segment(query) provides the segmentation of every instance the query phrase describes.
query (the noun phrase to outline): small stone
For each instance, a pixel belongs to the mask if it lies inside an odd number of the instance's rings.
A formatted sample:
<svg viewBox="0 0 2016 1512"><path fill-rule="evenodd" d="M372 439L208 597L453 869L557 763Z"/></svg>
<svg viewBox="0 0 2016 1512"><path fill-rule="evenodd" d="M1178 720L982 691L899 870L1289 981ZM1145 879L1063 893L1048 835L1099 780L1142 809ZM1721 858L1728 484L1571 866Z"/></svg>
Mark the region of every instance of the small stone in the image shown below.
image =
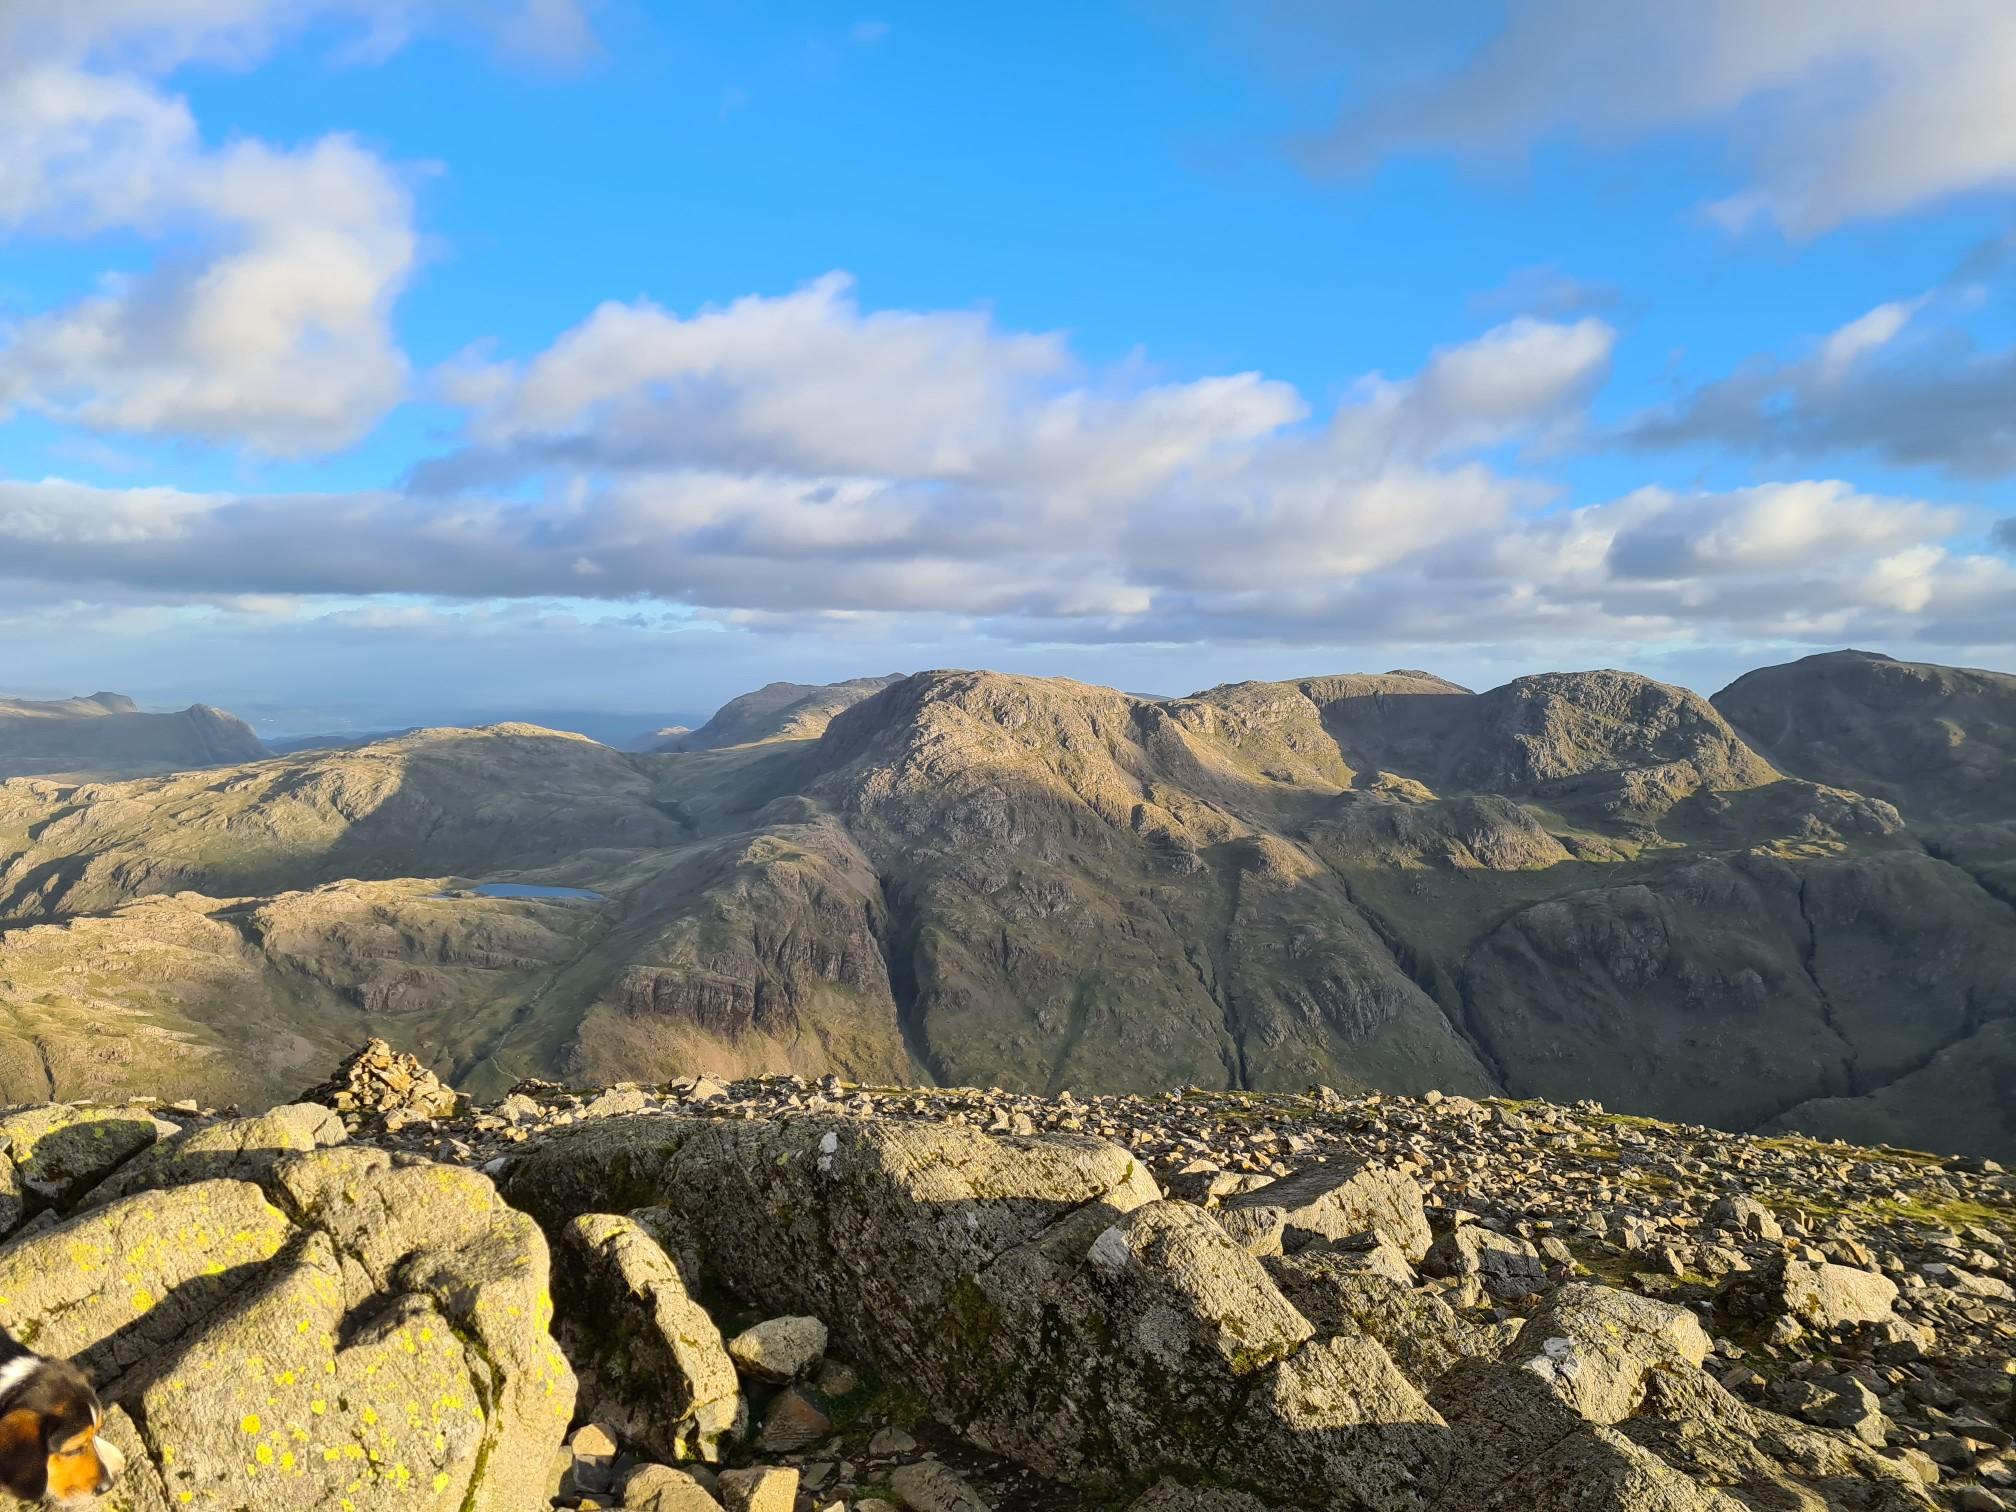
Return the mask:
<svg viewBox="0 0 2016 1512"><path fill-rule="evenodd" d="M890 1473L890 1485L910 1512L992 1512L992 1508L954 1471L941 1461L926 1460L900 1466Z"/></svg>
<svg viewBox="0 0 2016 1512"><path fill-rule="evenodd" d="M873 1456L884 1457L914 1453L918 1447L917 1441L901 1428L891 1426L879 1430L870 1438L867 1451Z"/></svg>
<svg viewBox="0 0 2016 1512"><path fill-rule="evenodd" d="M759 1466L724 1471L719 1474L719 1499L726 1512L794 1512L800 1472L790 1467Z"/></svg>
<svg viewBox="0 0 2016 1512"><path fill-rule="evenodd" d="M808 1372L824 1354L828 1340L827 1326L817 1318L802 1316L785 1316L758 1323L727 1342L728 1352L744 1373L764 1382L781 1383L792 1381Z"/></svg>
<svg viewBox="0 0 2016 1512"><path fill-rule="evenodd" d="M781 1391L770 1404L758 1440L758 1449L766 1453L791 1453L808 1447L827 1437L832 1431L831 1417L822 1404L801 1388L794 1386Z"/></svg>

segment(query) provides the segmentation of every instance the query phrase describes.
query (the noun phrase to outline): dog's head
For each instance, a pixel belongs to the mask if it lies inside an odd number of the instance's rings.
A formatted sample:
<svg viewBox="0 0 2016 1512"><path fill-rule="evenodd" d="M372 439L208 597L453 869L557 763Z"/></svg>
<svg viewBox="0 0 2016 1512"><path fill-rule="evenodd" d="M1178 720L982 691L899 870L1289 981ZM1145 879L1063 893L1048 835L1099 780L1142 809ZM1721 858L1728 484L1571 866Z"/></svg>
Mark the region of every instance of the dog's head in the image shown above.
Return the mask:
<svg viewBox="0 0 2016 1512"><path fill-rule="evenodd" d="M76 1506L109 1489L123 1468L123 1458L112 1444L97 1437L103 1414L96 1394L83 1372L66 1360L36 1359L19 1371L20 1381L4 1397L4 1411L0 1411L0 1489L26 1502L45 1502L58 1506Z"/></svg>

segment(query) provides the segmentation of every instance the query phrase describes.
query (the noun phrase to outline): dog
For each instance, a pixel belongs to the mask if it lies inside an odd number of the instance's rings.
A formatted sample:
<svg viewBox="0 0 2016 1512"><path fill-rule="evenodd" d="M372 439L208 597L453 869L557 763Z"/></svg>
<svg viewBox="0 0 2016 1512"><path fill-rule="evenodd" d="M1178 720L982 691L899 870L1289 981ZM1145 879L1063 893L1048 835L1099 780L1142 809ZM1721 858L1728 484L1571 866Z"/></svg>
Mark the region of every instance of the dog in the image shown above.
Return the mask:
<svg viewBox="0 0 2016 1512"><path fill-rule="evenodd" d="M104 1416L97 1394L83 1372L73 1362L36 1355L0 1328L0 1489L23 1502L77 1507L111 1488L124 1468L124 1458L112 1443L97 1436Z"/></svg>

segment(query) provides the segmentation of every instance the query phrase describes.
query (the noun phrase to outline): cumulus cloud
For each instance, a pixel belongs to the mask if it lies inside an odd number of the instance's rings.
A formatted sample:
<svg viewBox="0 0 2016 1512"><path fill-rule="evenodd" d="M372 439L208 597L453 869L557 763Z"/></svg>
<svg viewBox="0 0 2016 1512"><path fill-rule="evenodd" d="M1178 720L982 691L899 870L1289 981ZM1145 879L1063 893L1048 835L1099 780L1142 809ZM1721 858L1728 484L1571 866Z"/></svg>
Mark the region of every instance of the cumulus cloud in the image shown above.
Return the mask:
<svg viewBox="0 0 2016 1512"><path fill-rule="evenodd" d="M20 408L102 431L191 437L286 456L333 450L361 438L406 391L408 372L393 329L393 307L413 271L417 247L411 199L394 168L351 139L332 135L295 148L248 140L211 148L165 78L187 62L247 65L315 19L352 23L347 57L381 56L425 26L461 19L482 25L507 49L565 62L592 44L576 0L533 0L481 5L454 0L110 0L107 4L0 7L0 233L81 239L123 229L164 244L163 259L146 272L107 274L86 297L0 327L0 416Z"/></svg>
<svg viewBox="0 0 2016 1512"><path fill-rule="evenodd" d="M1751 185L1716 210L1732 226L1762 215L1795 234L1811 234L1852 219L1906 210L1951 193L2016 184L2016 11L2003 0L1775 0L1710 0L1694 5L1615 4L1615 0L1514 0L1494 33L1469 50L1465 26L1435 29L1452 41L1447 53L1365 73L1365 92L1332 131L1307 149L1319 166L1355 166L1392 150L1433 149L1494 154L1567 130L1601 142L1697 123L1729 126L1750 165ZM1348 9L1354 25L1334 32L1340 50L1373 6Z"/></svg>
<svg viewBox="0 0 2016 1512"><path fill-rule="evenodd" d="M1976 283L1951 283L1915 298L1885 303L1840 326L1804 353L1756 359L1730 374L1701 384L1625 428L1625 438L1641 448L1662 448L1705 443L1773 457L1805 458L1867 451L1890 463L1931 467L1962 478L2000 478L2016 472L2016 346L1983 347L1964 323L1988 290Z"/></svg>
<svg viewBox="0 0 2016 1512"><path fill-rule="evenodd" d="M1640 492L1575 511L1515 469L1523 447L1572 423L1609 362L1613 334L1599 321L1516 321L1430 355L1412 376L1367 375L1322 417L1291 387L1251 374L1170 383L1085 368L1061 337L1006 330L973 311L864 311L837 276L792 293L684 316L649 305L608 305L527 362L461 363L441 381L469 405L469 447L419 472L405 489L313 497L104 490L54 481L0 485L0 572L49 592L180 603L596 602L672 609L722 627L778 631L893 625L1030 644L1611 642L1650 639L1877 636L1908 640L1936 622L1969 644L2016 641L2016 566L1953 546L1976 522L1966 510L1862 493L1840 482L1794 482L1721 493Z"/></svg>

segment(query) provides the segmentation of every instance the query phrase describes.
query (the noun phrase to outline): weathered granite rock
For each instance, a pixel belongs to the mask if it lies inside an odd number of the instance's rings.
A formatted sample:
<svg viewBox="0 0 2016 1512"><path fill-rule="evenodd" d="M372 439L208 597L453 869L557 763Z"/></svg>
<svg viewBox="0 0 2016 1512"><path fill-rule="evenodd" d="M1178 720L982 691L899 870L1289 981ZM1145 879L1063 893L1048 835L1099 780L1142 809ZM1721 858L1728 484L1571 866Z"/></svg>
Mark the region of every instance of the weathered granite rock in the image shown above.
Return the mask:
<svg viewBox="0 0 2016 1512"><path fill-rule="evenodd" d="M1779 1279L1779 1297L1784 1311L1813 1327L1830 1328L1849 1323L1880 1322L1893 1317L1898 1288L1888 1277L1868 1270L1825 1262L1787 1261Z"/></svg>
<svg viewBox="0 0 2016 1512"><path fill-rule="evenodd" d="M1229 1217L1242 1214L1240 1221L1253 1222L1268 1210L1277 1210L1285 1248L1294 1249L1305 1239L1337 1240L1369 1231L1417 1262L1427 1253L1432 1239L1418 1183L1402 1172L1361 1160L1341 1157L1223 1199L1220 1210Z"/></svg>
<svg viewBox="0 0 2016 1512"><path fill-rule="evenodd" d="M728 1512L793 1512L800 1477L797 1468L758 1466L724 1471L719 1478L719 1499Z"/></svg>
<svg viewBox="0 0 2016 1512"><path fill-rule="evenodd" d="M621 1488L622 1506L635 1512L721 1512L720 1503L702 1483L684 1469L655 1464L638 1466L624 1481Z"/></svg>
<svg viewBox="0 0 2016 1512"><path fill-rule="evenodd" d="M1685 1309L1604 1286L1577 1283L1553 1292L1528 1321L1504 1356L1507 1362L1540 1378L1566 1406L1590 1422L1614 1424L1634 1414L1644 1399L1647 1379L1654 1371L1698 1371L1712 1344L1696 1317Z"/></svg>
<svg viewBox="0 0 2016 1512"><path fill-rule="evenodd" d="M563 1230L560 1296L566 1311L561 1335L585 1370L584 1391L617 1421L624 1437L662 1458L716 1461L746 1427L747 1413L733 1362L712 1319L692 1297L679 1268L636 1219L593 1212L572 1220Z"/></svg>
<svg viewBox="0 0 2016 1512"><path fill-rule="evenodd" d="M1538 1512L1609 1512L1746 1512L1742 1503L1677 1471L1614 1429L1586 1421L1535 1374L1497 1362L1468 1361L1449 1372L1434 1394L1461 1449L1453 1458L1454 1471L1429 1501L1435 1512Z"/></svg>
<svg viewBox="0 0 2016 1512"><path fill-rule="evenodd" d="M910 1512L994 1512L953 1469L939 1461L926 1460L898 1467L890 1476L891 1488Z"/></svg>
<svg viewBox="0 0 2016 1512"><path fill-rule="evenodd" d="M0 1150L11 1164L11 1173L0 1185L0 1224L6 1220L10 1194L24 1205L14 1221L41 1207L65 1203L92 1187L123 1163L149 1147L164 1133L178 1132L176 1126L159 1119L147 1107L103 1107L49 1103L0 1114Z"/></svg>
<svg viewBox="0 0 2016 1512"><path fill-rule="evenodd" d="M201 1180L224 1179L264 1181L284 1158L317 1149L315 1135L298 1120L270 1114L252 1118L224 1120L165 1138L143 1151L85 1194L78 1206L99 1207L136 1191L163 1189Z"/></svg>
<svg viewBox="0 0 2016 1512"><path fill-rule="evenodd" d="M1426 1391L1461 1359L1494 1356L1503 1345L1498 1332L1466 1320L1440 1298L1382 1274L1356 1268L1353 1257L1332 1251L1308 1251L1267 1262L1269 1272L1291 1303L1325 1336L1360 1331L1383 1345L1394 1362L1416 1387Z"/></svg>
<svg viewBox="0 0 2016 1512"><path fill-rule="evenodd" d="M163 1165L159 1172L183 1184L135 1191L0 1249L0 1290L9 1324L38 1349L76 1358L108 1401L107 1436L128 1452L127 1473L106 1503L117 1512L357 1509L415 1508L452 1512L527 1512L546 1503L545 1471L573 1409L574 1377L547 1334L546 1247L533 1223L502 1205L489 1181L473 1173L358 1148L287 1155L266 1167L263 1180L196 1179Z"/></svg>
<svg viewBox="0 0 2016 1512"><path fill-rule="evenodd" d="M755 1379L777 1384L793 1381L810 1371L825 1353L829 1331L818 1318L790 1316L764 1320L727 1341L727 1350L736 1365Z"/></svg>
<svg viewBox="0 0 2016 1512"><path fill-rule="evenodd" d="M1512 1301L1543 1289L1548 1283L1545 1267L1533 1245L1522 1239L1502 1234L1476 1224L1461 1224L1434 1242L1422 1265L1430 1275L1475 1277L1488 1293L1499 1300Z"/></svg>

